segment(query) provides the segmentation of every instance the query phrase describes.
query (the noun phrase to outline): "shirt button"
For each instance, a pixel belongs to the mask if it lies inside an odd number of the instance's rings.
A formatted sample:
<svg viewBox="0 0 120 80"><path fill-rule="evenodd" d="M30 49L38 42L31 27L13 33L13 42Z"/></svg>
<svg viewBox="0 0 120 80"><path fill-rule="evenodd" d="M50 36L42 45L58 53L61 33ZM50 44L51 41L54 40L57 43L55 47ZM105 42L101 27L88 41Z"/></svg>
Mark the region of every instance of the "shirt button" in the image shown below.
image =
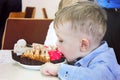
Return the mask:
<svg viewBox="0 0 120 80"><path fill-rule="evenodd" d="M82 64L78 63L74 65L80 67L81 65Z"/></svg>
<svg viewBox="0 0 120 80"><path fill-rule="evenodd" d="M68 71L67 70L64 76L65 77L69 76L68 75Z"/></svg>
<svg viewBox="0 0 120 80"><path fill-rule="evenodd" d="M79 63L76 65L81 66L81 64Z"/></svg>

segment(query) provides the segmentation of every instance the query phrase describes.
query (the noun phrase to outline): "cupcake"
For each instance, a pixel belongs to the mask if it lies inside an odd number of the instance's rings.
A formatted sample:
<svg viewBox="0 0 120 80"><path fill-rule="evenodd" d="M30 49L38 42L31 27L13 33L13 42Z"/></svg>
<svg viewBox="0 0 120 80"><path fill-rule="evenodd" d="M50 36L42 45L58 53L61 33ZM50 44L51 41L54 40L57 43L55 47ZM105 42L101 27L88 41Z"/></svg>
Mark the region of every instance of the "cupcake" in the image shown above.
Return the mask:
<svg viewBox="0 0 120 80"><path fill-rule="evenodd" d="M32 49L29 47L27 47L27 43L24 39L20 39L16 42L18 43L15 43L14 48L12 52L12 58L16 61L20 61L20 57L22 53L29 49Z"/></svg>

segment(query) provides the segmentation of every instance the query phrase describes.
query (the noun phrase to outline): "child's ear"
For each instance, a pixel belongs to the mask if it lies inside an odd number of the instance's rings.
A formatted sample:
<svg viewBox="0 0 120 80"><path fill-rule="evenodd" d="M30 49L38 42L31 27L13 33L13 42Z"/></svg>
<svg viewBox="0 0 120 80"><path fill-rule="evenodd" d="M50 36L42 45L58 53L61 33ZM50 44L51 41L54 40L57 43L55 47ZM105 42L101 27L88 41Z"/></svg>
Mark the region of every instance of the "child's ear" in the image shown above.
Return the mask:
<svg viewBox="0 0 120 80"><path fill-rule="evenodd" d="M83 51L83 52L88 50L90 43L88 39L82 39L81 41L80 50Z"/></svg>

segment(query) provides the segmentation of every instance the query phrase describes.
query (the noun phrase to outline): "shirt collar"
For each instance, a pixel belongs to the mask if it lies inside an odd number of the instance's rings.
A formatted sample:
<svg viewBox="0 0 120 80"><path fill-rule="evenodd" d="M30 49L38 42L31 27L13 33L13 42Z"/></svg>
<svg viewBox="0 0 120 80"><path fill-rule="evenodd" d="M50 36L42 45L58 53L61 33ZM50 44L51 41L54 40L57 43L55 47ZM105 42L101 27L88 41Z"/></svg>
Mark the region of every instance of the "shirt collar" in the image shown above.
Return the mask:
<svg viewBox="0 0 120 80"><path fill-rule="evenodd" d="M80 57L74 60L75 61L67 62L69 65L73 65L82 58Z"/></svg>
<svg viewBox="0 0 120 80"><path fill-rule="evenodd" d="M99 47L94 50L89 54L78 61L73 65L80 66L80 65L86 67L87 67L91 61L92 60L98 55L102 53L107 49L108 49L108 43L107 45L106 41L102 41Z"/></svg>

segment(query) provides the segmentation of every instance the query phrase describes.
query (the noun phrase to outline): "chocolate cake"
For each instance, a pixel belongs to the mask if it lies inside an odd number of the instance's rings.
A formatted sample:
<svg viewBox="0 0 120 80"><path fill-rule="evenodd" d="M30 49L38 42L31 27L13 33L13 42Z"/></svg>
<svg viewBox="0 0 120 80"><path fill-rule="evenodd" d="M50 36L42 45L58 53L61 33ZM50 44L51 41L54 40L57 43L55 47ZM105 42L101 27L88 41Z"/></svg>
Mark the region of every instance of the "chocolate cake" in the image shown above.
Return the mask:
<svg viewBox="0 0 120 80"><path fill-rule="evenodd" d="M23 63L21 64L32 65L41 65L47 62L58 63L64 62L65 60L65 59L61 53L57 50L46 51L42 51L45 53L41 53L41 51L30 49L32 50L28 50L21 55L18 55L12 51L12 58L18 62Z"/></svg>
<svg viewBox="0 0 120 80"><path fill-rule="evenodd" d="M12 59L14 59L14 60L19 62L20 60L20 55L17 55L16 52L15 54L13 50L12 53Z"/></svg>
<svg viewBox="0 0 120 80"><path fill-rule="evenodd" d="M31 65L41 65L47 62L58 63L64 62L65 60L65 59L63 55L60 51L58 51L56 47L50 46L46 46L39 44L34 43L33 45L32 43L32 49L31 47L29 48L26 46L22 47L24 46L21 47L16 44L13 51L12 52L12 58L18 62L22 63L20 64ZM17 53L18 52L20 53Z"/></svg>

